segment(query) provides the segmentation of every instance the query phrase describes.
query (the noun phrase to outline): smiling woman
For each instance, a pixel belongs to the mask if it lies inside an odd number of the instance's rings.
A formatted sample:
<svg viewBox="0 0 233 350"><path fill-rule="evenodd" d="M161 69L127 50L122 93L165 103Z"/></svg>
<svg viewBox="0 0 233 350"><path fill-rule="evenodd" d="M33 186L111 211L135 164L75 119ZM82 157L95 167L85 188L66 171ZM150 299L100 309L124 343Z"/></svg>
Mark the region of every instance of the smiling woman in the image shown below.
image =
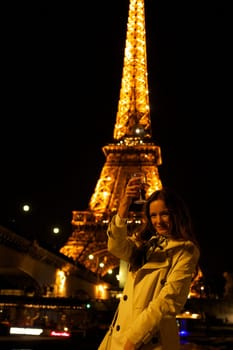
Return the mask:
<svg viewBox="0 0 233 350"><path fill-rule="evenodd" d="M2 6L4 32L2 43L3 88L2 95L2 119L0 144L1 154L0 209L1 214L0 223L21 235L60 248L72 233L71 221L73 210L86 210L104 160L101 149L112 138L120 86L125 39L128 0L113 1L111 8L107 8L105 2L62 3L36 2L27 3L17 2L12 6L5 2ZM216 211L215 199L216 188L231 184L231 172L229 159L231 159L231 128L229 116L230 105L229 84L232 61L230 47L229 12L227 2L202 2L201 11L198 2L174 3L168 5L160 1L150 1L146 5L149 93L150 97L153 134L156 141L161 147L163 162L160 173L163 182L176 189L185 196L192 208L203 253L201 259L205 276L209 275L212 283L215 274L221 275L224 270L233 270L230 244L226 244L226 239L219 239L222 232L231 232L231 222L222 218L231 215L230 208L218 208L219 215L212 216ZM16 215L17 204L25 198L33 202L33 216L26 221ZM57 223L61 225L62 233L57 240L51 233L51 227ZM223 202L227 203L229 192L224 190L221 194ZM85 31L79 14L87 19ZM221 159L220 170L212 166ZM210 123L204 123L208 115L212 117ZM74 127L74 118L79 118L78 126ZM100 88L99 81L107 89ZM12 122L12 116L20 116ZM80 76L80 69L86 73Z"/></svg>

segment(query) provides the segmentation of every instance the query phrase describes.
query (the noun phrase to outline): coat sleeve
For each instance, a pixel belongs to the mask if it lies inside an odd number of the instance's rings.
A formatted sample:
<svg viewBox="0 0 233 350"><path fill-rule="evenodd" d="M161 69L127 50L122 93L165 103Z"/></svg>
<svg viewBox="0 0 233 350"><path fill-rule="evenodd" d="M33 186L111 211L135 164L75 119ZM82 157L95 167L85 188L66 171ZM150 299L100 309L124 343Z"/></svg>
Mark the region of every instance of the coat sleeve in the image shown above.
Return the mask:
<svg viewBox="0 0 233 350"><path fill-rule="evenodd" d="M133 241L129 238L127 236L127 225L125 224L126 225L120 227L116 226L115 221L116 216L114 216L111 221L109 225L107 230L108 240L108 251L112 254L118 258L128 262L132 253L132 250L134 245Z"/></svg>
<svg viewBox="0 0 233 350"><path fill-rule="evenodd" d="M184 306L188 296L192 279L199 257L199 249L190 242L184 244L184 248L178 251L171 259L171 266L167 275L166 281L164 285L160 290L160 292L155 294L145 309L139 314L134 323L127 331L126 337L135 344L140 345L149 342L154 335L159 331L161 320L167 317L175 317L180 312Z"/></svg>

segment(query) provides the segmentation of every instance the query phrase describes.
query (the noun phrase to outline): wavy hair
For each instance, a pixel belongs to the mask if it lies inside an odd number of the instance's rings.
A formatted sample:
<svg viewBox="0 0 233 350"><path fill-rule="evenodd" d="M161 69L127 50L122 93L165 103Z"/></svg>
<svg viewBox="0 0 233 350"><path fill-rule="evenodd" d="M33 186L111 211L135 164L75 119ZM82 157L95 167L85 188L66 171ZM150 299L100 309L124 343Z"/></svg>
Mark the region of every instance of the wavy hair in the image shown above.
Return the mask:
<svg viewBox="0 0 233 350"><path fill-rule="evenodd" d="M192 221L189 209L186 204L182 197L174 191L167 187L163 187L163 188L152 193L145 203L144 207L144 211L146 222L142 229L136 233L136 239L139 243L135 248L131 257L130 264L131 270L135 270L142 266L145 253L147 248L148 242L152 236L158 236L158 235L151 221L150 214L150 204L157 200L162 200L165 204L170 213L171 223L171 229L170 236L178 240L191 241L198 246L199 246L195 235Z"/></svg>

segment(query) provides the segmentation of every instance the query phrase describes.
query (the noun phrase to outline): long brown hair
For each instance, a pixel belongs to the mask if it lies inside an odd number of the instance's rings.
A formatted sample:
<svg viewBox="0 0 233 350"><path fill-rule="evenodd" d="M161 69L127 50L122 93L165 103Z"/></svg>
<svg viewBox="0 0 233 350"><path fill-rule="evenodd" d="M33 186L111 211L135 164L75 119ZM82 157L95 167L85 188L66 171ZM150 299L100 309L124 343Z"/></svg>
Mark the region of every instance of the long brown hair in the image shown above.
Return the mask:
<svg viewBox="0 0 233 350"><path fill-rule="evenodd" d="M182 197L174 191L167 187L163 187L163 188L152 193L145 203L144 208L146 223L143 227L141 231L136 234L137 238L140 243L138 247L135 248L131 257L130 266L131 264L131 270L135 270L141 266L143 262L143 258L145 254L145 250L147 249L147 243L152 236L157 236L156 231L151 221L150 214L150 204L157 200L163 200L168 210L169 210L172 224L171 226L172 228L170 234L174 239L181 240L189 240L199 246L195 235L192 221L189 209L186 204Z"/></svg>

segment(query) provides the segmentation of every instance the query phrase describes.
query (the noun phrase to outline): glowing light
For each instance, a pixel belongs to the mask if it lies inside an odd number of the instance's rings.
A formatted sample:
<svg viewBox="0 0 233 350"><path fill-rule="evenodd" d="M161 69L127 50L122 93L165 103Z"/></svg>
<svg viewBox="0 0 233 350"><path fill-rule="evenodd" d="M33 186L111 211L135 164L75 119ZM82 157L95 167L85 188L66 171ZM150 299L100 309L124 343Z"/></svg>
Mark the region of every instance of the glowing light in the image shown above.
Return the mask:
<svg viewBox="0 0 233 350"><path fill-rule="evenodd" d="M50 332L50 336L67 337L70 337L70 333L66 331L54 331L54 330Z"/></svg>
<svg viewBox="0 0 233 350"><path fill-rule="evenodd" d="M185 313L179 314L175 317L178 319L200 319L202 318L201 314L197 313L192 313L188 311L183 312Z"/></svg>
<svg viewBox="0 0 233 350"><path fill-rule="evenodd" d="M52 231L53 231L54 234L56 234L60 233L60 231L59 227L53 227Z"/></svg>
<svg viewBox="0 0 233 350"><path fill-rule="evenodd" d="M24 204L22 208L23 211L25 212L29 212L30 210L30 206L28 204Z"/></svg>
<svg viewBox="0 0 233 350"><path fill-rule="evenodd" d="M56 280L55 284L57 289L57 295L61 296L65 296L66 288L65 289L66 285L66 276L65 272L61 270L57 270L56 275Z"/></svg>
<svg viewBox="0 0 233 350"><path fill-rule="evenodd" d="M31 328L15 327L10 327L10 334L14 334L27 335L38 335L42 334L43 330L44 329L38 328Z"/></svg>
<svg viewBox="0 0 233 350"><path fill-rule="evenodd" d="M104 285L100 284L99 283L96 287L96 293L97 299L105 299L106 297L106 289Z"/></svg>

